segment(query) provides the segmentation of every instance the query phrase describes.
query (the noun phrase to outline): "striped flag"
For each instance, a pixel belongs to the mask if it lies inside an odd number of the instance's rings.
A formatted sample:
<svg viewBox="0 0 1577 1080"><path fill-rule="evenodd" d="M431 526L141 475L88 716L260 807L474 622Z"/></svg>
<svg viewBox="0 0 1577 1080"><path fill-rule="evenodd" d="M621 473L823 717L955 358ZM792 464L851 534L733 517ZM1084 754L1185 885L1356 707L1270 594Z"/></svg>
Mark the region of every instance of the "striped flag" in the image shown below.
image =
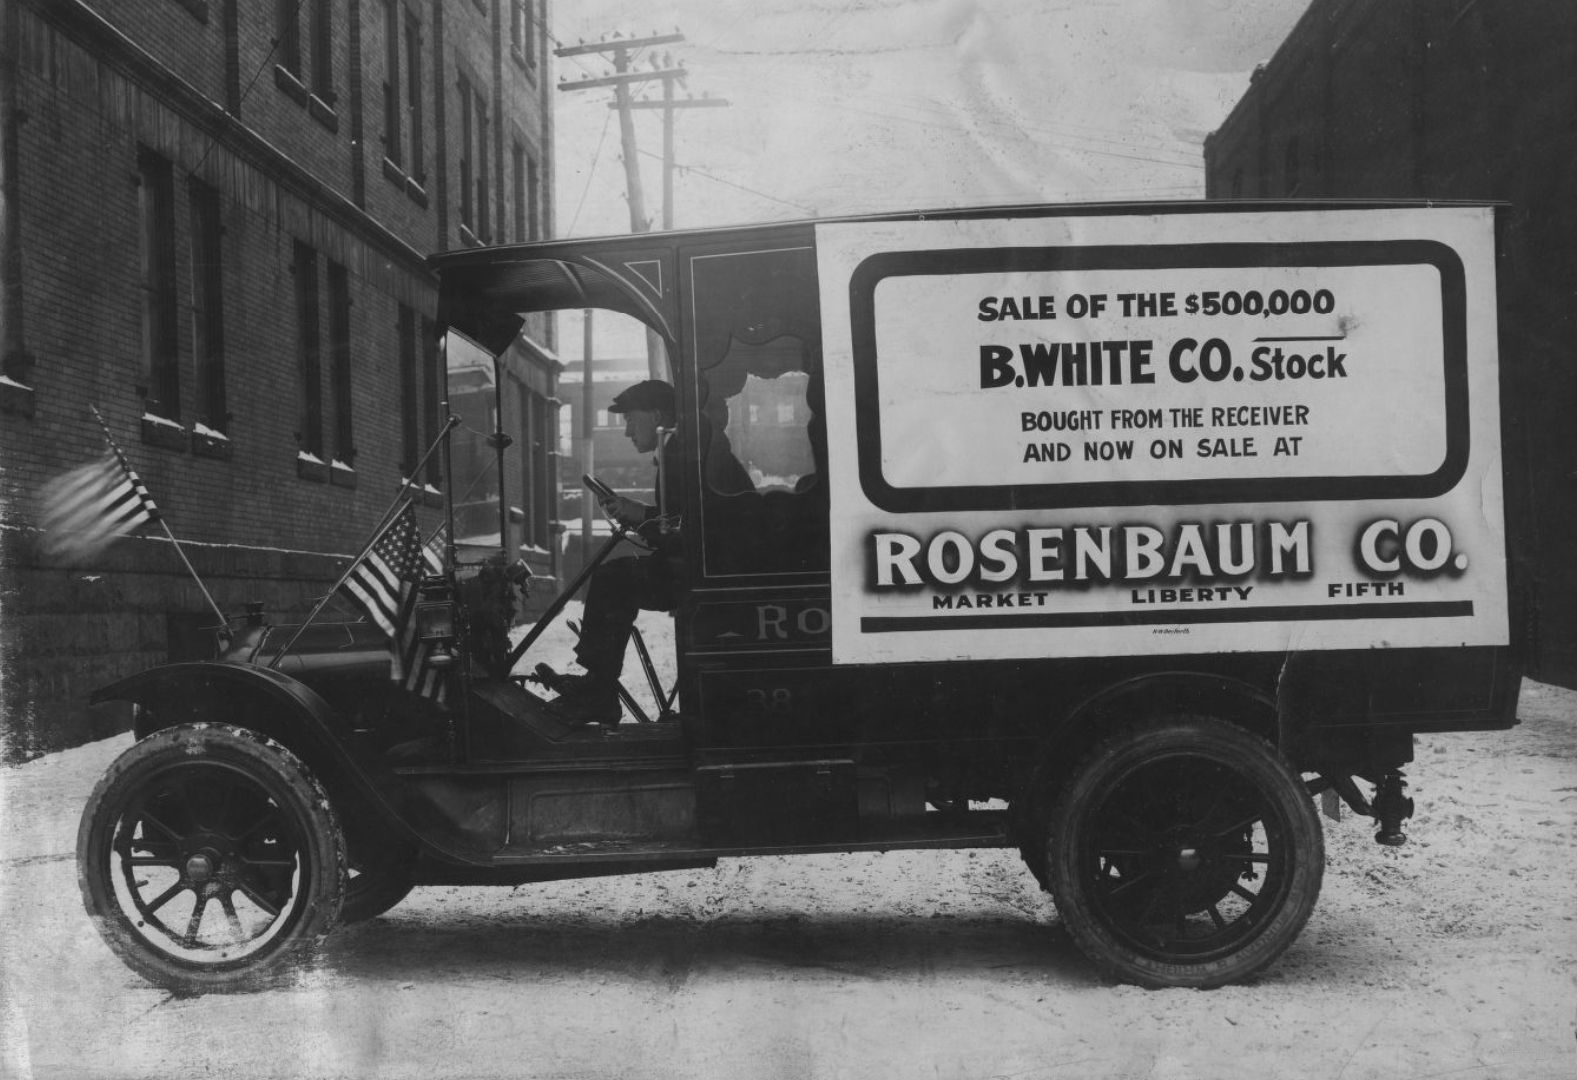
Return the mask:
<svg viewBox="0 0 1577 1080"><path fill-rule="evenodd" d="M396 637L398 624L403 618L421 572L422 560L414 509L410 502L406 502L401 511L392 518L341 587L391 639Z"/></svg>
<svg viewBox="0 0 1577 1080"><path fill-rule="evenodd" d="M415 589L408 601L410 609L401 620L397 655L394 667L394 676L407 689L440 703L444 702L446 695L446 681L443 677L443 671L430 665L429 660L435 648L434 643L419 641L414 610L416 600ZM424 574L437 576L443 572L446 543L446 530L441 526L422 548L421 553Z"/></svg>
<svg viewBox="0 0 1577 1080"><path fill-rule="evenodd" d="M41 523L45 532L40 546L46 555L58 560L74 563L97 555L116 539L130 534L142 525L159 520L159 512L139 477L119 452L112 448L99 460L77 468L49 482L43 489Z"/></svg>
<svg viewBox="0 0 1577 1080"><path fill-rule="evenodd" d="M428 664L434 645L418 640L415 614L422 574L441 572L442 563L430 546L420 542L413 505L409 501L388 523L357 566L351 571L341 588L390 639L391 679L411 690L441 703L446 695L442 672Z"/></svg>

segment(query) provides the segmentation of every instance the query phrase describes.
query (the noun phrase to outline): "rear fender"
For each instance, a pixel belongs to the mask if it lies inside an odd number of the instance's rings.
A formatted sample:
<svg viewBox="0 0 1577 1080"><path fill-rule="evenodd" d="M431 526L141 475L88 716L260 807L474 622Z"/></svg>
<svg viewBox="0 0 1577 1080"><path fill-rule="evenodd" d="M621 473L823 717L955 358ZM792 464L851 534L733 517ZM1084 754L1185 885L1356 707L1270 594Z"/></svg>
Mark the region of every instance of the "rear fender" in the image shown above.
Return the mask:
<svg viewBox="0 0 1577 1080"><path fill-rule="evenodd" d="M384 830L389 839L422 846L441 859L473 864L488 863L487 855L467 844L442 813L382 762L381 756L360 752L351 726L316 691L295 679L266 667L234 661L203 661L161 665L107 686L93 693L92 701L126 700L140 705L134 727L137 738L182 723L221 722L249 728L280 742L300 757L332 793L355 801L346 808L368 827Z"/></svg>
<svg viewBox="0 0 1577 1080"><path fill-rule="evenodd" d="M1240 679L1195 671L1180 670L1151 673L1116 683L1095 693L1071 711L1066 724L1077 728L1104 720L1103 728L1123 721L1174 714L1207 715L1231 722L1278 744L1281 740L1278 725L1279 710L1272 692Z"/></svg>
<svg viewBox="0 0 1577 1080"><path fill-rule="evenodd" d="M1029 778L1029 791L1044 799L1097 741L1127 723L1152 717L1186 714L1210 716L1236 724L1278 745L1282 744L1277 704L1271 693L1248 682L1226 676L1183 670L1150 673L1106 686L1075 706L1040 745Z"/></svg>

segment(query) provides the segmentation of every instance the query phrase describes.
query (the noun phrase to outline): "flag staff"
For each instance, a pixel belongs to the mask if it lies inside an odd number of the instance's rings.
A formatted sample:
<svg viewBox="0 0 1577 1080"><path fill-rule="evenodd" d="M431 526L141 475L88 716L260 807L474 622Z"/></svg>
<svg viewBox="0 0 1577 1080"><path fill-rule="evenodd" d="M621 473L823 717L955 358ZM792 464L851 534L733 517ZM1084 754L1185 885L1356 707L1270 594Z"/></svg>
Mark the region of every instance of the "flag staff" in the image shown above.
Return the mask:
<svg viewBox="0 0 1577 1080"><path fill-rule="evenodd" d="M165 520L163 515L160 511L154 517L199 589L202 595L219 620L219 631L228 636L229 620L217 604ZM123 469L128 475L132 475L132 471L124 454L112 436L101 414L94 404L90 403L89 406L111 449Z"/></svg>
<svg viewBox="0 0 1577 1080"><path fill-rule="evenodd" d="M350 562L332 587L327 591L267 666L273 670L292 649L306 629L322 611L376 544L390 524L408 501L407 494L414 486L426 463L445 441L451 430L460 423L459 417L451 415L432 443L402 483L393 501L361 550Z"/></svg>

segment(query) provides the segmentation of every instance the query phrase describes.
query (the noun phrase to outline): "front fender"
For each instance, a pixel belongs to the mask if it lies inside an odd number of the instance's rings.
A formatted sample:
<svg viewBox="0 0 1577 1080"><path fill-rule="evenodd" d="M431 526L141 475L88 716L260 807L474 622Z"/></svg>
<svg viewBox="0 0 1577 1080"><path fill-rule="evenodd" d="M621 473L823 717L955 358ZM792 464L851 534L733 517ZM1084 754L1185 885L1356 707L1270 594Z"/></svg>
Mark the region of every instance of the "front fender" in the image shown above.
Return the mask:
<svg viewBox="0 0 1577 1080"><path fill-rule="evenodd" d="M338 744L348 737L350 729L318 693L298 680L271 669L244 662L218 660L174 663L151 668L98 689L90 696L93 703L125 699L141 706L133 728L138 739L175 724L220 720L255 728L300 752L301 737L330 752L346 752Z"/></svg>
<svg viewBox="0 0 1577 1080"><path fill-rule="evenodd" d="M477 865L489 863L488 855L468 844L431 802L386 765L380 754L363 750L349 723L309 686L279 671L244 662L219 660L176 663L152 668L101 688L92 695L93 703L124 699L140 706L134 728L137 739L177 724L204 722L233 724L255 730L285 745L305 762L333 793L348 793L396 838L424 847L442 860Z"/></svg>

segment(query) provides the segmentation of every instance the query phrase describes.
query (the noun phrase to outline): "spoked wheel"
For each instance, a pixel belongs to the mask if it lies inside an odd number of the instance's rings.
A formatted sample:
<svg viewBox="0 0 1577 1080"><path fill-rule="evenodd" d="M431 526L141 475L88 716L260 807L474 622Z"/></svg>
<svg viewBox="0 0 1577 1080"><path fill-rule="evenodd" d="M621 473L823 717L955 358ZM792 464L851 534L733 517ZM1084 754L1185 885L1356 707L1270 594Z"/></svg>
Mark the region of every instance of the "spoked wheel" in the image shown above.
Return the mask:
<svg viewBox="0 0 1577 1080"><path fill-rule="evenodd" d="M1085 760L1059 796L1049 831L1047 862L1055 904L1073 938L1091 959L1120 978L1152 986L1210 987L1246 978L1270 964L1289 946L1310 917L1323 875L1323 837L1305 786L1267 742L1239 728L1216 720L1189 717L1158 722L1106 741Z"/></svg>
<svg viewBox="0 0 1577 1080"><path fill-rule="evenodd" d="M322 788L289 750L255 733L235 727L195 724L166 729L136 744L115 762L90 797L78 836L79 879L86 907L110 947L129 966L158 985L179 990L210 990L250 983L314 946L338 919L345 888L345 854L341 833Z"/></svg>

